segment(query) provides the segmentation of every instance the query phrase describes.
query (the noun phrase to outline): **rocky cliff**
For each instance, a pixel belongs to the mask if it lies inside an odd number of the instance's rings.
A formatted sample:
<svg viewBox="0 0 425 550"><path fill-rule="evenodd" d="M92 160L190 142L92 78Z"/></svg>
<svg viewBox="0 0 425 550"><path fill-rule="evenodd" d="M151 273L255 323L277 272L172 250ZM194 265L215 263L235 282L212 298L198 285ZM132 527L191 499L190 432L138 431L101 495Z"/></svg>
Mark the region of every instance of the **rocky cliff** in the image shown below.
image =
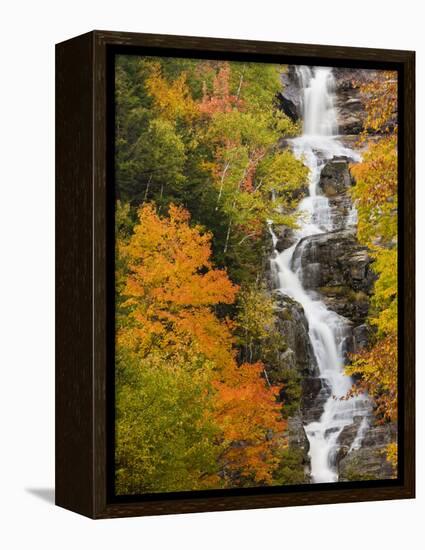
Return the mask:
<svg viewBox="0 0 425 550"><path fill-rule="evenodd" d="M343 137L343 141L349 142L356 138L365 128L366 113L361 95L361 86L376 80L377 71L373 69L369 70L350 68L334 68L333 72L335 80L335 104L337 115L338 133ZM283 91L277 95L280 108L294 121L299 121L302 116L301 94L300 82L294 65L290 65L281 78L283 86ZM398 114L394 113L394 123Z"/></svg>
<svg viewBox="0 0 425 550"><path fill-rule="evenodd" d="M375 276L372 268L373 261L366 248L359 243L356 236L356 213L351 200L350 189L355 183L346 157L336 157L326 162L320 173L319 190L329 201L331 208L330 231L307 237L298 242L292 258L292 270L300 273L303 287L324 302L326 306L347 320L347 331L344 350L348 361L350 352L357 352L368 345L372 333L367 321ZM316 359L310 343L308 323L301 305L285 296L276 296L276 322L285 342L285 351L281 354L279 362L268 370L272 384L282 384L281 396L283 401L295 397L295 405L288 420L289 447L302 450L298 467L303 468L303 482L309 482L309 443L303 427L322 416L324 405L331 395L330 389L318 374ZM393 476L392 468L385 458L385 447L396 439L396 425L377 425L372 412L373 404L365 398L360 405L370 411L368 415L355 418L353 424L344 428L338 438L335 459L341 481L368 479L385 479ZM375 71L335 68L335 103L339 133L345 143L353 143L364 129L366 116L360 96L359 84L374 79ZM282 78L284 89L278 99L282 110L294 121L300 120L302 113L300 86L295 68L291 65ZM284 228L276 228L276 251L281 252L294 244L293 232ZM287 393L294 383L299 384L299 392Z"/></svg>

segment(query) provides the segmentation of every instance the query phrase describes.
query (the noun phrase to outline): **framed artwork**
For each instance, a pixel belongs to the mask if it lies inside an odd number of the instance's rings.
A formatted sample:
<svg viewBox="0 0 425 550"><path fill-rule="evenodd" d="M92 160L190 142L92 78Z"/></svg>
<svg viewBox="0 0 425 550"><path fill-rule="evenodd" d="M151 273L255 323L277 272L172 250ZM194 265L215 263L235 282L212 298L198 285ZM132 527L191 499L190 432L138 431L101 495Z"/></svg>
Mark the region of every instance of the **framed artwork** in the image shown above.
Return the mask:
<svg viewBox="0 0 425 550"><path fill-rule="evenodd" d="M57 295L56 358L56 503L62 507L96 518L407 498L414 498L414 52L95 31L56 45L56 114L56 287Z"/></svg>

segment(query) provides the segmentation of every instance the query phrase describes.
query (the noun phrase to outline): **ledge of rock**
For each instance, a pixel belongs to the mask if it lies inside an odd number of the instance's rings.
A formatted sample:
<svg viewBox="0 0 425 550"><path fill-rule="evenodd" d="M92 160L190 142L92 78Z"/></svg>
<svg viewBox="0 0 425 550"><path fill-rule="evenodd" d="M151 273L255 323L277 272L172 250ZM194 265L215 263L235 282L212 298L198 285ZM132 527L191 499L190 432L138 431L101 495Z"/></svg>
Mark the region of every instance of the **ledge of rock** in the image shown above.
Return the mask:
<svg viewBox="0 0 425 550"><path fill-rule="evenodd" d="M356 238L354 230L346 229L307 237L299 242L295 250L293 261L298 263L302 270L302 280L304 288L319 292L329 308L349 319L356 325L363 324L368 313L369 297L375 277L371 267L372 260L368 254L366 247L359 244Z"/></svg>
<svg viewBox="0 0 425 550"><path fill-rule="evenodd" d="M390 479L396 477L391 465L386 459L386 448L388 444L396 440L396 424L375 425L369 428L360 448L350 452L339 461L339 480L343 481L379 479Z"/></svg>

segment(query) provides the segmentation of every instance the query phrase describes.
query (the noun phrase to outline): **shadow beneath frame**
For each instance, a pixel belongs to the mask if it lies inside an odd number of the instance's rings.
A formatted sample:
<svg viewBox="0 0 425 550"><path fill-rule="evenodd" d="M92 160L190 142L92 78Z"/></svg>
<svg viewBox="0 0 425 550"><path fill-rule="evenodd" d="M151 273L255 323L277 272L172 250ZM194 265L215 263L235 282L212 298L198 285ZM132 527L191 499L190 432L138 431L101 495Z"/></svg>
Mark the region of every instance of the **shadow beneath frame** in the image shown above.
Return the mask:
<svg viewBox="0 0 425 550"><path fill-rule="evenodd" d="M55 489L53 488L25 488L25 491L30 494L46 502L53 505L55 504Z"/></svg>

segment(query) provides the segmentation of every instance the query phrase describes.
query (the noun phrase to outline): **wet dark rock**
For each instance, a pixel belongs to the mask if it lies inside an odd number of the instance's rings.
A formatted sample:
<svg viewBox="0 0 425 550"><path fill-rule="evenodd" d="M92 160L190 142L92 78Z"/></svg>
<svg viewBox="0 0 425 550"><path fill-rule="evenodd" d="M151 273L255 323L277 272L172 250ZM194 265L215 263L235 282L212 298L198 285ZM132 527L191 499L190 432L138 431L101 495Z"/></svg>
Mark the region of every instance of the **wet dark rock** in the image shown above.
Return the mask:
<svg viewBox="0 0 425 550"><path fill-rule="evenodd" d="M338 437L337 441L340 445L345 446L348 448L352 445L355 439L359 429L362 420L362 416L357 416L353 418L353 423L347 426L345 426Z"/></svg>
<svg viewBox="0 0 425 550"><path fill-rule="evenodd" d="M348 194L343 194L339 195L336 195L332 197L329 197L329 204L332 209L332 213L331 218L334 230L340 230L346 228L351 215L352 209L353 204L351 198Z"/></svg>
<svg viewBox="0 0 425 550"><path fill-rule="evenodd" d="M295 243L295 238L291 229L283 227L275 227L275 233L277 237L277 241L275 247L279 253L283 251L291 246Z"/></svg>
<svg viewBox="0 0 425 550"><path fill-rule="evenodd" d="M369 342L370 336L370 328L367 324L362 324L353 328L352 333L352 343L353 341L352 350L355 354L356 353L366 348Z"/></svg>
<svg viewBox="0 0 425 550"><path fill-rule="evenodd" d="M299 119L300 115L299 111L299 107L293 100L288 97L283 93L278 93L278 98L279 106L284 113L294 122L295 122Z"/></svg>
<svg viewBox="0 0 425 550"><path fill-rule="evenodd" d="M300 265L302 270L302 281L305 288L319 292L328 307L334 311L352 321L355 326L363 324L367 315L369 306L369 296L371 292L375 276L371 268L372 261L366 248L358 243L354 229L345 229L311 236L301 240L295 250L293 261L294 265Z"/></svg>
<svg viewBox="0 0 425 550"><path fill-rule="evenodd" d="M386 448L389 443L395 442L397 437L395 424L386 424L384 425L374 425L369 428L363 440L359 449L353 450L341 458L339 462L339 481L379 479L388 479L396 477L396 475L391 464L386 460Z"/></svg>
<svg viewBox="0 0 425 550"><path fill-rule="evenodd" d="M336 89L336 104L338 128L340 134L349 135L358 135L363 131L366 118L366 113L364 105L364 99L361 95L360 89L360 85L369 83L377 78L377 70L372 70L345 68L335 68L333 71L335 79ZM395 112L390 123L390 127L396 124L397 116ZM369 133L375 133L369 129L368 129Z"/></svg>
<svg viewBox="0 0 425 550"><path fill-rule="evenodd" d="M308 334L308 323L304 313L303 307L297 302L288 297L277 294L275 312L277 326L284 339L287 349L291 350L292 354L286 350L281 356L281 363L283 367L294 366L300 374L304 376L316 376L318 373L317 364ZM272 373L274 380L278 380L278 373Z"/></svg>
<svg viewBox="0 0 425 550"><path fill-rule="evenodd" d="M355 183L350 173L347 159L343 157L335 157L335 158L327 162L323 168L320 175L319 186L324 195L330 198L336 195L344 193Z"/></svg>
<svg viewBox="0 0 425 550"><path fill-rule="evenodd" d="M290 65L287 71L281 75L281 79L283 86L283 90L278 94L277 98L279 106L282 110L292 121L296 122L301 116L302 111L301 106L301 99L302 95L298 78L296 74L295 66Z"/></svg>
<svg viewBox="0 0 425 550"><path fill-rule="evenodd" d="M303 413L303 421L305 425L315 421L318 421L322 415L324 410L324 406L331 394L331 390L324 379L316 377L305 377L302 382L302 394L301 409Z"/></svg>
<svg viewBox="0 0 425 550"><path fill-rule="evenodd" d="M355 440L359 430L362 420L362 416L357 416L353 418L353 423L344 427L337 439L337 443L339 447L336 456L336 465L348 454L351 447Z"/></svg>
<svg viewBox="0 0 425 550"><path fill-rule="evenodd" d="M291 447L302 450L306 461L308 461L309 442L304 429L302 420L301 415L295 415L295 416L288 418L288 442Z"/></svg>
<svg viewBox="0 0 425 550"><path fill-rule="evenodd" d="M397 427L396 423L387 423L385 424L375 424L370 427L367 431L364 438L362 443L362 447L386 447L390 443L396 441L397 437Z"/></svg>
<svg viewBox="0 0 425 550"><path fill-rule="evenodd" d="M356 69L336 68L334 72L336 87L336 103L338 130L340 134L359 134L363 130L366 114L360 93L359 85L371 81L376 75L376 71L372 70L368 71Z"/></svg>

